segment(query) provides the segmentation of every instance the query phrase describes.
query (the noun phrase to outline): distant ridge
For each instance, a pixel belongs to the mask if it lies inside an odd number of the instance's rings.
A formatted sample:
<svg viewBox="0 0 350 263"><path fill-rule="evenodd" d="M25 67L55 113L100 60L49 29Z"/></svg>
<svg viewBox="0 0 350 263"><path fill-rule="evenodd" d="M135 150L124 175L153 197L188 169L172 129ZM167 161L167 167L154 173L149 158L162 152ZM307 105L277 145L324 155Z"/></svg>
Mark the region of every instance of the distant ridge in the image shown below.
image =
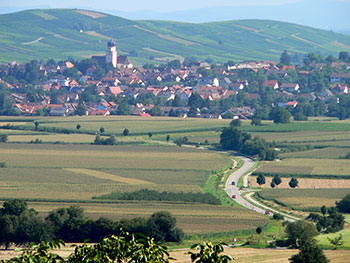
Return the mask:
<svg viewBox="0 0 350 263"><path fill-rule="evenodd" d="M286 50L293 54L294 59L301 59L304 53L315 52L326 55L331 54L336 55L342 50L350 51L350 36L337 33L289 23L269 20L241 20L195 24L189 23L162 21L134 21L115 16L89 10L71 9L36 9L0 15L0 64L15 60L21 63L34 59L38 60L52 58L59 60L70 58L81 59L105 52L107 41L112 38L116 40L119 54L129 54L133 63L140 64L148 62L159 63L163 61L192 56L202 60L208 59L225 62L229 60L239 61L246 60L260 60L264 59L277 60L282 52Z"/></svg>

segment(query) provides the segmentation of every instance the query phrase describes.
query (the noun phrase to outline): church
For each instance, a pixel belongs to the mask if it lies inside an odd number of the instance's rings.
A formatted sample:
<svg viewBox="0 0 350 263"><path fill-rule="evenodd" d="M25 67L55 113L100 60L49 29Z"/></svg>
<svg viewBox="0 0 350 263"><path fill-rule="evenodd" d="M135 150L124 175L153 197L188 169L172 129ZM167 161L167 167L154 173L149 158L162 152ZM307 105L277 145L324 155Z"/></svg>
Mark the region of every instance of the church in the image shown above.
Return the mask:
<svg viewBox="0 0 350 263"><path fill-rule="evenodd" d="M112 64L114 68L133 68L133 64L129 60L128 56L124 55L122 55L118 56L117 48L116 44L114 40L109 40L107 46L106 56L92 56L92 60L93 59L97 60L100 65L103 66L109 63L111 63Z"/></svg>

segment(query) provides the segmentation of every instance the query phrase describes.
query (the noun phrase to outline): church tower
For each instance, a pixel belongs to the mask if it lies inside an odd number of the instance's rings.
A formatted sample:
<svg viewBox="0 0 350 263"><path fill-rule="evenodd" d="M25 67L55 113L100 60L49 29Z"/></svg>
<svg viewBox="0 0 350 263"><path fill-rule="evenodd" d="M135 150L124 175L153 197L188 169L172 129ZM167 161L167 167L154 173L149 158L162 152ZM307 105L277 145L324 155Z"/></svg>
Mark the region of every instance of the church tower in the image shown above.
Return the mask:
<svg viewBox="0 0 350 263"><path fill-rule="evenodd" d="M108 43L108 49L106 53L106 64L111 63L112 63L113 67L117 68L117 49L116 44L114 40L110 40Z"/></svg>

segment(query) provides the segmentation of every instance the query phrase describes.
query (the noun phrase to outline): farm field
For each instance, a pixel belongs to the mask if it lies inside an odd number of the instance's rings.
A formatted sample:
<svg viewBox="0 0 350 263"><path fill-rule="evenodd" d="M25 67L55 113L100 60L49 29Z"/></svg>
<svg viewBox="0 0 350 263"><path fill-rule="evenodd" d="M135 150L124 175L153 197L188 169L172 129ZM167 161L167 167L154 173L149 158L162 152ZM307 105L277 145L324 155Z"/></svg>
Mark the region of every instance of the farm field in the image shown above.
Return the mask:
<svg viewBox="0 0 350 263"><path fill-rule="evenodd" d="M148 132L159 133L164 134L178 132L190 132L194 130L202 131L205 130L213 130L220 129L227 126L231 120L202 119L198 118L185 118L153 117L149 118L134 116L110 116L106 117L100 116L83 116L81 117L52 117L32 118L27 120L27 123L23 117L13 118L0 118L0 124L4 125L8 124L17 125L23 125L34 128L34 124L33 120L40 122L39 127L54 127L71 129L76 130L76 125L81 124L81 132L87 131L98 132L101 127L105 128L105 133L109 134L122 135L122 133L125 128L129 129L131 135L135 135L142 134L147 135Z"/></svg>
<svg viewBox="0 0 350 263"><path fill-rule="evenodd" d="M268 200L277 200L291 207L298 208L303 208L320 207L324 205L329 206L334 206L336 201L338 201L346 195L350 193L350 189L340 189L335 188L331 189L264 189L258 193L265 199Z"/></svg>
<svg viewBox="0 0 350 263"><path fill-rule="evenodd" d="M269 173L279 173L282 175L283 173L294 174L298 174L323 175L333 175L334 177L341 176L349 176L350 180L350 164L349 160L339 159L327 159L305 158L287 158L281 161L264 162L256 172ZM297 154L304 154L308 152L300 152Z"/></svg>
<svg viewBox="0 0 350 263"><path fill-rule="evenodd" d="M302 178L298 178L298 189L318 189L341 188L348 188L350 193L350 180L336 179ZM290 189L289 182L291 179L291 177L281 177L282 181L282 182L279 186L278 184L278 189ZM249 179L249 185L253 187L261 187L257 184L256 180L257 176L250 176ZM262 185L263 190L264 189L271 189L270 185L272 181L273 177L265 177L266 184Z"/></svg>
<svg viewBox="0 0 350 263"><path fill-rule="evenodd" d="M289 249L285 250L273 249L264 249L242 248L229 248L225 250L225 254L230 255L235 258L234 262L237 263L291 263L288 259L293 255L297 254L299 250ZM345 250L326 250L324 252L327 258L333 263L347 263L349 260L349 252ZM182 263L189 263L191 262L186 252L174 252L170 255L177 259L176 263L177 262Z"/></svg>
<svg viewBox="0 0 350 263"><path fill-rule="evenodd" d="M84 208L85 214L92 219L96 219L102 216L117 220L128 218L141 217L149 217L153 213L157 211L169 211L176 217L178 226L184 229L187 234L200 234L237 231L251 229L267 224L268 220L265 216L248 210L243 208L232 208L227 206L198 204L187 204L164 202L139 202L124 201L112 203L82 203L42 202L28 202L29 207L33 208L43 215L45 215L50 211L58 207L67 207L76 204Z"/></svg>
<svg viewBox="0 0 350 263"><path fill-rule="evenodd" d="M309 150L309 151L296 152L284 153L279 155L280 158L303 158L322 159L339 159L344 158L349 152L350 154L350 148L342 148L328 147L326 148Z"/></svg>
<svg viewBox="0 0 350 263"><path fill-rule="evenodd" d="M26 198L55 199L88 200L93 196L108 193L112 191L134 191L143 188L175 192L186 191L201 191L200 187L204 185L212 171L220 169L230 164L231 160L224 155L208 151L172 146L110 146L43 144L3 144L0 150L0 160L6 163L6 167L1 169L1 181L0 186L3 190L0 194L0 198L12 198L17 197Z"/></svg>
<svg viewBox="0 0 350 263"><path fill-rule="evenodd" d="M273 249L265 249L243 248L226 248L224 253L232 256L235 258L234 262L243 263L289 263L288 258L298 253L298 250L292 249L285 250ZM324 250L326 257L331 260L330 263L348 263L349 256L349 252L346 250ZM177 260L174 262L185 263L191 263L190 257L187 250L182 250L180 251L173 251L169 255ZM3 250L0 253L0 259L8 259L17 255L18 252L11 250L7 251ZM72 247L66 247L58 251L53 251L66 258L70 253L71 254L74 248Z"/></svg>

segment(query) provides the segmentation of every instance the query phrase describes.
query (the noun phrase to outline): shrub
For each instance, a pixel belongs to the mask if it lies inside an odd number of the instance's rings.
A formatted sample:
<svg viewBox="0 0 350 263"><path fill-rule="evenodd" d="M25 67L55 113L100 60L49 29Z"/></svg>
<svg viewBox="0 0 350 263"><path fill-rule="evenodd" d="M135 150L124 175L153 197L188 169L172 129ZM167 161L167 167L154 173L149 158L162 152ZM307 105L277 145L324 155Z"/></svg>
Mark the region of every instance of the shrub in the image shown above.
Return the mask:
<svg viewBox="0 0 350 263"><path fill-rule="evenodd" d="M8 138L8 136L6 135L0 135L0 143L3 143L7 142Z"/></svg>

